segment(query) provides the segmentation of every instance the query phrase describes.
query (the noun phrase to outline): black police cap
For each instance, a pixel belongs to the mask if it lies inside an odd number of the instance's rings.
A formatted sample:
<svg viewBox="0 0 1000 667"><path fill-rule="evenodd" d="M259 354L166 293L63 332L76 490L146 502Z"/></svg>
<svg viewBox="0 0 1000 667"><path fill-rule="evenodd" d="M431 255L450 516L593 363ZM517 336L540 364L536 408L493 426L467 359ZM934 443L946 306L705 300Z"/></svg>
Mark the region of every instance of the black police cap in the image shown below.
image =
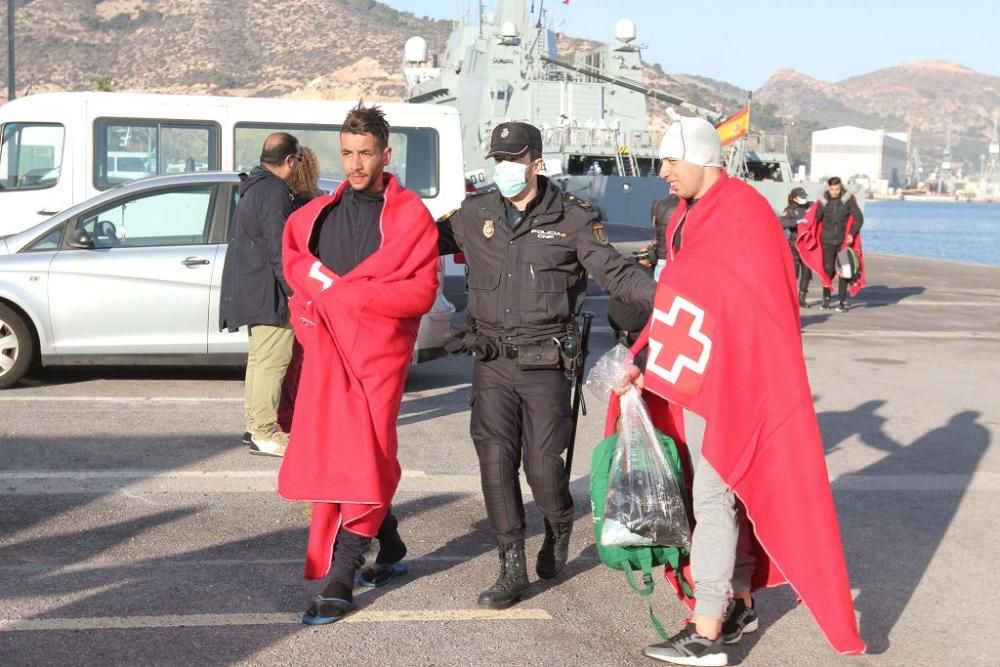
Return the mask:
<svg viewBox="0 0 1000 667"><path fill-rule="evenodd" d="M524 155L530 149L534 149L540 154L542 150L542 140L540 131L532 125L524 122L506 122L496 126L492 133L489 152L485 157L490 158L498 156L517 157Z"/></svg>

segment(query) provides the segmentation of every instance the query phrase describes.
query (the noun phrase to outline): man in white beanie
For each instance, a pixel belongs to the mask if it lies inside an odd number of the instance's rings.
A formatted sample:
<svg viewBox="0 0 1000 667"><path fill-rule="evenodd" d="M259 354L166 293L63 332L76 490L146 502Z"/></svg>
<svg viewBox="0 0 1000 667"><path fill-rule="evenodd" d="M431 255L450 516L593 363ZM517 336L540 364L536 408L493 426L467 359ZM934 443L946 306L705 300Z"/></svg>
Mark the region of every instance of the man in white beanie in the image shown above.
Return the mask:
<svg viewBox="0 0 1000 667"><path fill-rule="evenodd" d="M695 592L691 622L667 641L644 648L646 656L674 664L723 666L729 663L723 644L732 644L759 626L750 591L789 582L813 614L832 646L841 653L860 653L866 649L858 634L825 460L803 356L792 260L782 231L768 202L747 183L728 176L722 168L720 139L713 126L703 119L684 117L669 125L660 147L661 175L681 199L666 231L667 262L657 286L653 314L632 351L636 354L648 347L644 369L633 368L628 378L651 395L647 401L654 424L682 446L685 442L684 425L665 413L665 401L689 410L705 419L704 437L693 475L692 495L694 520L689 576Z"/></svg>

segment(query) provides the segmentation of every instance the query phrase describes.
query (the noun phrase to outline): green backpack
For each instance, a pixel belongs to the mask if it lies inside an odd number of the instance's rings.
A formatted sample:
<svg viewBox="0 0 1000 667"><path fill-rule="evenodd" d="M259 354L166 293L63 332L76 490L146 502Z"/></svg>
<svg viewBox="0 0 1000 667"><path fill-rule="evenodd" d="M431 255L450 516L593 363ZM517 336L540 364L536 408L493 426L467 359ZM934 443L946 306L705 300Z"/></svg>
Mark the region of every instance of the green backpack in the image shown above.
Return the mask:
<svg viewBox="0 0 1000 667"><path fill-rule="evenodd" d="M613 459L618 439L617 433L601 441L593 451L590 474L590 493L594 524L595 545L601 562L610 567L624 571L630 587L642 597L650 597L654 589L652 569L657 566L670 565L672 575L681 591L690 599L695 595L681 573L681 558L689 554L686 548L670 546L650 546L606 547L601 544L605 504ZM661 446L683 494L687 498L680 457L673 440L661 432L657 431ZM650 600L650 616L653 626L663 638L667 639L666 631L653 612ZM638 585L633 574L635 570L642 571L642 587Z"/></svg>

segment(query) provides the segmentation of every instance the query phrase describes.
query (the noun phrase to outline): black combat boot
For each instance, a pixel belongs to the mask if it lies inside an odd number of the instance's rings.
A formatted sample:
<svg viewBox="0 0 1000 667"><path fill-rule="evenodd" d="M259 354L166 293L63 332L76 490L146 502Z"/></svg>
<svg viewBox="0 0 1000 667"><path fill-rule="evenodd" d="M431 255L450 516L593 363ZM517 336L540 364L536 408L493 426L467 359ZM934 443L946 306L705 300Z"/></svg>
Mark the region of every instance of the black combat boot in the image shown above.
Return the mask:
<svg viewBox="0 0 1000 667"><path fill-rule="evenodd" d="M800 290L799 294L799 298L798 303L800 307L805 308L809 308L809 305L806 300L807 294L806 292L801 292Z"/></svg>
<svg viewBox="0 0 1000 667"><path fill-rule="evenodd" d="M536 565L536 574L543 579L549 579L555 577L567 563L570 535L573 527L571 522L550 524L549 520L545 518L545 536L542 547L538 554Z"/></svg>
<svg viewBox="0 0 1000 667"><path fill-rule="evenodd" d="M505 609L520 601L522 592L528 587L529 583L526 568L525 543L521 540L514 543L499 547L500 569L499 577L491 587L478 596L478 606L494 609Z"/></svg>

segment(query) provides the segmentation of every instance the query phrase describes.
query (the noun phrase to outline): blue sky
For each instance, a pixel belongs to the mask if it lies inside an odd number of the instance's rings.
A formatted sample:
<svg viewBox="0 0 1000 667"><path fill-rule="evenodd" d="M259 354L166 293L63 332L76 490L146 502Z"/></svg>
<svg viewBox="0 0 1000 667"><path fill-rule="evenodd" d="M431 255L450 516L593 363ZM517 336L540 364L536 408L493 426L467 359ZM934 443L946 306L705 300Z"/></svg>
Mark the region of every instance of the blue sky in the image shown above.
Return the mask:
<svg viewBox="0 0 1000 667"><path fill-rule="evenodd" d="M786 66L828 83L913 60L944 60L961 63L984 73L1000 76L1000 0L825 0L716 0L632 0L624 3L601 0L572 0L567 7L559 0L544 0L555 30L590 39L610 42L616 20L629 17L638 24L638 42L648 45L643 58L661 64L667 73L699 74L756 90L778 69ZM390 6L422 16L445 19L458 18L461 0L380 0ZM485 0L487 10L494 8L497 0Z"/></svg>

